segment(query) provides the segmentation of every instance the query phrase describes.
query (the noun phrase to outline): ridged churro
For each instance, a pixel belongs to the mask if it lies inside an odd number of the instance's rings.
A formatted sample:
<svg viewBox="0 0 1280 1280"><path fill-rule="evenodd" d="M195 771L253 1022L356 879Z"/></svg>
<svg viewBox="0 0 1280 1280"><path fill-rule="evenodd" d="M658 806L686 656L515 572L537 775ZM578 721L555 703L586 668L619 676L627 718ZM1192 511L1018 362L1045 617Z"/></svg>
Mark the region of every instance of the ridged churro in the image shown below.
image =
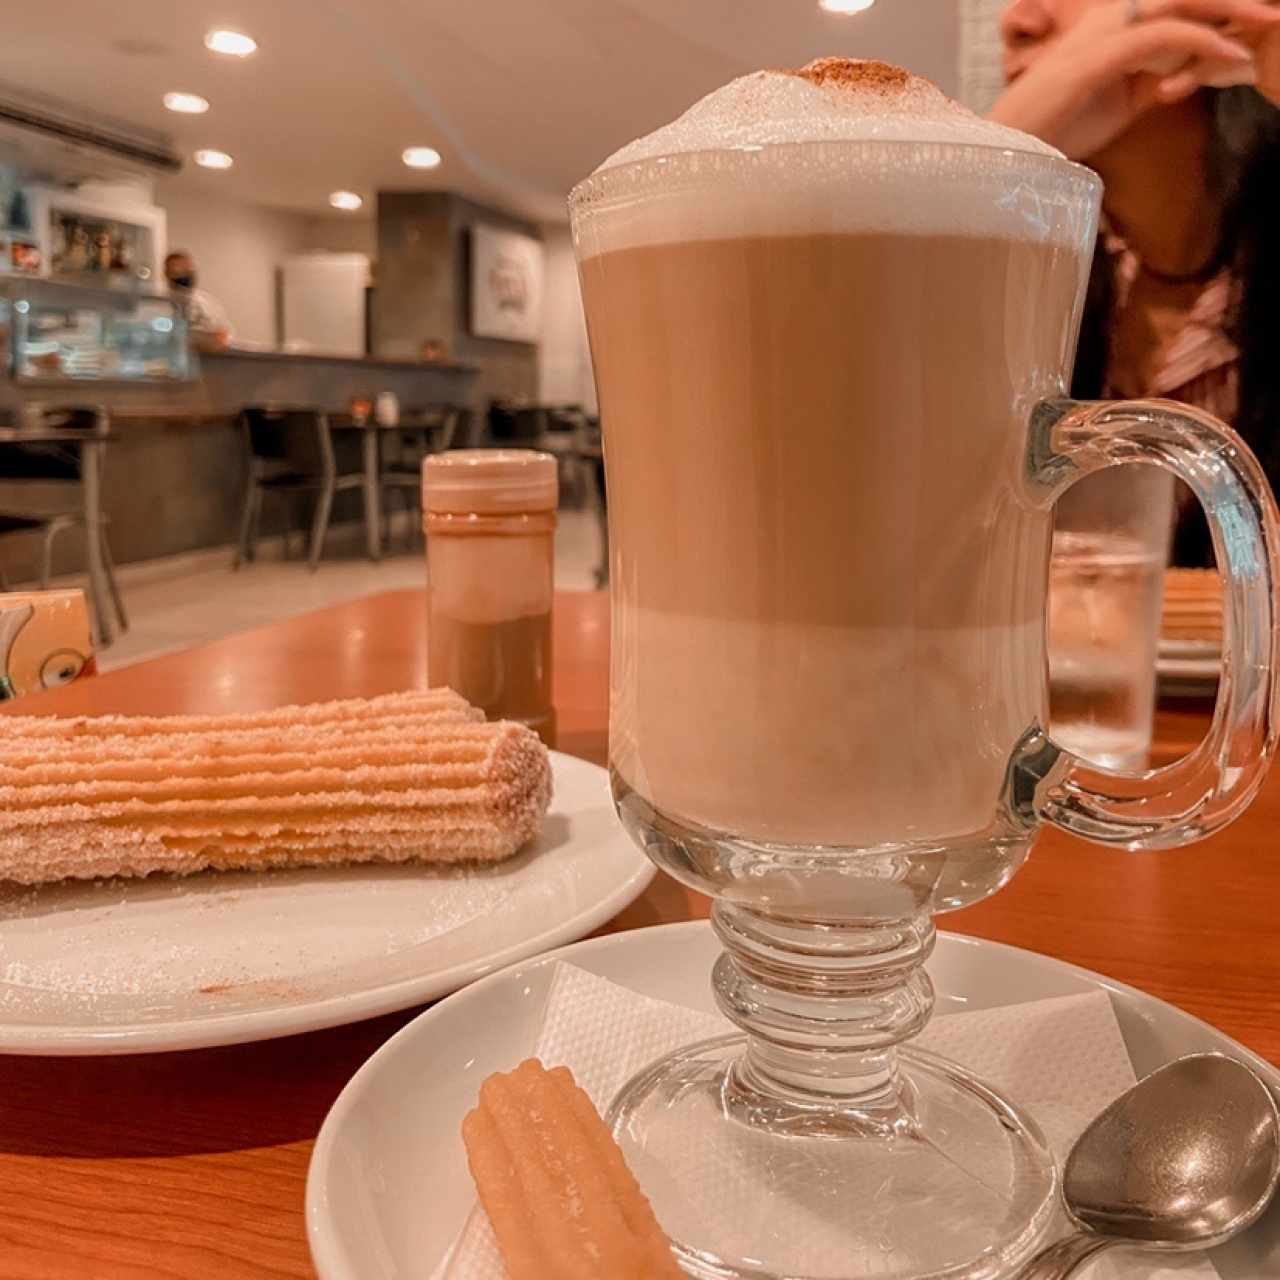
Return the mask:
<svg viewBox="0 0 1280 1280"><path fill-rule="evenodd" d="M447 689L231 716L189 717L10 718L0 721L0 878L30 884L62 879L292 866L374 861L494 861L512 854L535 834L550 800L550 768L547 753L533 732L511 722L486 723L481 713Z"/></svg>
<svg viewBox="0 0 1280 1280"><path fill-rule="evenodd" d="M463 1119L463 1137L479 1197L492 1226L510 1280L680 1280L682 1274L649 1203L626 1164L621 1151L567 1067L548 1069L532 1058L510 1073L490 1076L481 1086L478 1106Z"/></svg>
<svg viewBox="0 0 1280 1280"><path fill-rule="evenodd" d="M1160 636L1170 641L1202 641L1221 645L1224 625L1224 603L1222 582L1217 570L1171 569L1165 573Z"/></svg>

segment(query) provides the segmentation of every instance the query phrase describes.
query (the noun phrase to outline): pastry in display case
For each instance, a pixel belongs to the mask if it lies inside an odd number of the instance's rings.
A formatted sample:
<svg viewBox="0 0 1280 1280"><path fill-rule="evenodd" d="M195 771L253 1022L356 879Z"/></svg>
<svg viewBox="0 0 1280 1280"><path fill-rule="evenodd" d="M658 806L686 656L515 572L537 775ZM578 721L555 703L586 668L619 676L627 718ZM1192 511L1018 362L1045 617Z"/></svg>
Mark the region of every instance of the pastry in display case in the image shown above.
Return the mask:
<svg viewBox="0 0 1280 1280"><path fill-rule="evenodd" d="M0 295L8 309L9 364L15 380L33 382L64 380L178 381L193 378L195 369L188 343L186 319L179 305L166 296L137 293L120 293L44 280L18 281L0 282Z"/></svg>

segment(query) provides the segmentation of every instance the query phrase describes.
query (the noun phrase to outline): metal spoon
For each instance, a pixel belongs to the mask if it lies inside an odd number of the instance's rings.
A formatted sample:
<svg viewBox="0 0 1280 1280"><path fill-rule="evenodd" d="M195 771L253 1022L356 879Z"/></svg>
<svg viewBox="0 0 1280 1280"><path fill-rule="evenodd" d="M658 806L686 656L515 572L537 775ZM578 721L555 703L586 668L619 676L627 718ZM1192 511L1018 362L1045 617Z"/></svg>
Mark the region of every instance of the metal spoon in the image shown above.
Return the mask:
<svg viewBox="0 0 1280 1280"><path fill-rule="evenodd" d="M1068 1213L1080 1231L1047 1247L1018 1272L1015 1280L1065 1280L1077 1267L1106 1249L1125 1244L1175 1252L1215 1248L1251 1225L1267 1205L1280 1179L1280 1113L1269 1089L1250 1068L1219 1054L1198 1054L1175 1060L1138 1082L1097 1117L1075 1143L1064 1169L1063 1194Z"/></svg>

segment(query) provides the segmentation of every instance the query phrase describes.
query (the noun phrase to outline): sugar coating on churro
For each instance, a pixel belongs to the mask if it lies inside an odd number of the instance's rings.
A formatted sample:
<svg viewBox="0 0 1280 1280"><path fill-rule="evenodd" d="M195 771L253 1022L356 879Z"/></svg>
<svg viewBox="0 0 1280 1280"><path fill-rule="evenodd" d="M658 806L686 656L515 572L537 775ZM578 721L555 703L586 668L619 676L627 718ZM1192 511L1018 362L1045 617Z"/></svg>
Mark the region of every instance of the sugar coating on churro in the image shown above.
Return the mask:
<svg viewBox="0 0 1280 1280"><path fill-rule="evenodd" d="M511 722L485 723L481 713L447 689L228 716L58 718L16 717L0 721L0 878L30 884L59 879L276 867L372 861L493 861L511 855L535 834L549 804L551 781L548 753L532 731Z"/></svg>
<svg viewBox="0 0 1280 1280"><path fill-rule="evenodd" d="M478 1106L463 1119L463 1138L479 1197L492 1226L510 1280L679 1280L682 1274L649 1203L626 1164L621 1150L566 1067L547 1068L532 1058L510 1073L490 1076L481 1086Z"/></svg>

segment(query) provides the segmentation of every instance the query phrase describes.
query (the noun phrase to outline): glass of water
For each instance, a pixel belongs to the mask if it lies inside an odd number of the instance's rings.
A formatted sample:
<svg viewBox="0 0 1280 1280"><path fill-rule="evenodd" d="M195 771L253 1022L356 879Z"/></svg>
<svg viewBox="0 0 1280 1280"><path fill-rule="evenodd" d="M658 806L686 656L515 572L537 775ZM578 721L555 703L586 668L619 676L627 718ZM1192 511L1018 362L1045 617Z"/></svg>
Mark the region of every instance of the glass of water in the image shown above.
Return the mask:
<svg viewBox="0 0 1280 1280"><path fill-rule="evenodd" d="M1173 476L1151 465L1130 465L1096 473L1078 482L1059 502L1056 512L1050 575L1048 645L1052 735L1057 742L1089 762L1117 770L1146 769L1152 737L1157 656L1164 575L1172 527Z"/></svg>

